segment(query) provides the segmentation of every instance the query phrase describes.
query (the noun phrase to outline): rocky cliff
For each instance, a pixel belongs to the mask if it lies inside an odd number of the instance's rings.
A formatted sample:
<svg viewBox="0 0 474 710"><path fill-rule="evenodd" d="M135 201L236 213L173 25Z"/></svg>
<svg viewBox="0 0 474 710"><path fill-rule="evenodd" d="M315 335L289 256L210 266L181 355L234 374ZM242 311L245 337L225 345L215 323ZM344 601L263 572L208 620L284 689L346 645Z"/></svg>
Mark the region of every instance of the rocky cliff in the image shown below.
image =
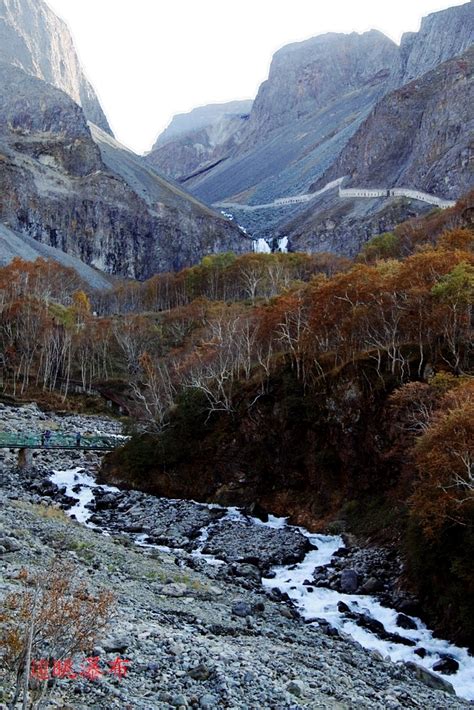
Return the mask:
<svg viewBox="0 0 474 710"><path fill-rule="evenodd" d="M146 159L149 164L163 174L181 181L200 172L208 170L226 158L237 148L243 137L253 101L236 101L231 103L210 105L198 108L188 113L175 116L168 127L159 137Z"/></svg>
<svg viewBox="0 0 474 710"><path fill-rule="evenodd" d="M92 135L82 110L67 94L11 65L0 64L0 101L3 109L0 118L0 221L18 235L25 235L47 245L61 250L108 273L145 279L158 271L170 270L194 263L208 253L227 250L246 251L252 247L250 241L230 222L144 166L138 156L118 145L110 135L96 127Z"/></svg>
<svg viewBox="0 0 474 710"><path fill-rule="evenodd" d="M247 141L243 144L244 149L263 140L275 130L290 123L315 114L335 100L366 87L382 87L389 77L398 55L397 45L380 32L373 30L365 33L337 34L331 33L315 37L306 41L285 46L273 56L268 79L260 86L250 117Z"/></svg>
<svg viewBox="0 0 474 710"><path fill-rule="evenodd" d="M0 0L0 60L21 68L26 72L63 90L77 103L82 107L87 118L110 133L109 125L93 88L85 76L80 65L69 30L63 21L53 13L43 0Z"/></svg>
<svg viewBox="0 0 474 710"><path fill-rule="evenodd" d="M474 54L474 46L464 54L443 64L383 98L348 143L333 166L313 187L316 189L335 176L350 176L349 186L410 186L442 197L457 198L470 188L472 180L472 137L474 133L474 117L472 113Z"/></svg>
<svg viewBox="0 0 474 710"><path fill-rule="evenodd" d="M397 55L397 46L378 32L369 32L362 35L326 35L285 48L275 55L268 80L261 87L238 145L229 156L204 173L192 176L185 182L187 188L206 201L212 203L232 198L245 203L257 204L306 190L309 176L319 176L333 156L337 154L384 90Z"/></svg>
<svg viewBox="0 0 474 710"><path fill-rule="evenodd" d="M400 64L395 76L399 86L410 82L414 79L421 76L438 65L466 51L474 43L474 0L471 0L465 4L427 15L422 21L419 33L405 33L402 37L400 45Z"/></svg>

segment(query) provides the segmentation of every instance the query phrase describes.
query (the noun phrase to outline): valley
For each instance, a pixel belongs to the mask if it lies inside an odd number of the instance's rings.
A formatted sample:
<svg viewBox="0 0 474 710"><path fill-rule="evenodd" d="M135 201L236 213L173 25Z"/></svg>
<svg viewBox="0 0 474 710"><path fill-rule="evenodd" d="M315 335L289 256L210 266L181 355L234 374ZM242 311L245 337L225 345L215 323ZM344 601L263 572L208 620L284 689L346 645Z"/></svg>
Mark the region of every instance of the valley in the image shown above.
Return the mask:
<svg viewBox="0 0 474 710"><path fill-rule="evenodd" d="M122 111L108 120L97 92L86 77L68 27L43 0L0 0L0 708L7 710L174 710L226 708L233 710L457 710L474 704L474 247L473 134L474 0L433 12L397 42L378 30L329 32L279 47L254 98L209 104L176 115L142 156L117 139L110 125L134 112L135 139L151 105L153 130L171 87L185 108L223 66L234 35L199 4L201 16L187 42L201 42L194 56L176 40L164 62L143 64L142 50L159 57L175 6L147 3L130 8L121 56L106 53L124 8L107 18L98 46L91 46L105 6L97 4L87 20L86 39L108 77L103 96L119 98ZM239 40L239 76L255 48L246 30ZM209 51L213 65L199 78L193 73ZM215 96L235 87L229 74ZM189 8L179 18L181 32L192 14ZM261 44L275 29L266 23Z"/></svg>
<svg viewBox="0 0 474 710"><path fill-rule="evenodd" d="M43 562L54 554L70 560L94 586L105 584L118 594L113 623L107 635L96 644L103 663L120 647L130 662L130 673L120 680L92 682L84 680L58 682L53 697L61 700L112 707L179 707L261 706L275 704L279 707L346 707L362 697L365 708L379 708L402 701L427 703L429 698L439 708L468 707L468 703L454 697L451 682L460 696L470 698L473 660L463 650L432 638L418 619L418 632L402 629L395 622L396 614L367 596L358 596L307 583L315 568L333 570L335 551L345 549L341 536L311 535L271 515L266 523L240 510L158 498L96 484L97 457L95 453L38 451L31 470L15 470L13 452L2 458L1 544L3 548L4 589L15 588L15 571L20 563L34 564L40 551ZM103 418L41 413L33 404L18 408L0 406L0 419L11 430L30 426L33 420L68 431L119 433L117 423ZM383 641L364 627L344 618L344 603L383 625L393 640ZM433 666L441 656L459 659L460 670L450 677L422 670ZM395 643L400 636L421 641L427 656L414 655L412 648ZM348 662L352 669L343 686L339 678ZM304 650L308 644L313 652L310 658Z"/></svg>

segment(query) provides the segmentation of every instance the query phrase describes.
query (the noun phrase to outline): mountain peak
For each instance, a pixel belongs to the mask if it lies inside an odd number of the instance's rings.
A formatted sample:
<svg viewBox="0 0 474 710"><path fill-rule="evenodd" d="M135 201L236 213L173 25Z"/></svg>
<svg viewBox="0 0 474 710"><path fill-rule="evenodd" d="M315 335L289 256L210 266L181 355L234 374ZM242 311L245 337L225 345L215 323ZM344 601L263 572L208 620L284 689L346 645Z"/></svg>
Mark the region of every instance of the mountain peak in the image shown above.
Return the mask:
<svg viewBox="0 0 474 710"><path fill-rule="evenodd" d="M71 35L65 22L58 17L54 13L43 0L0 0L0 61L17 66L29 74L49 83L65 92L82 107L87 118L111 134L110 127L93 88L83 73Z"/></svg>

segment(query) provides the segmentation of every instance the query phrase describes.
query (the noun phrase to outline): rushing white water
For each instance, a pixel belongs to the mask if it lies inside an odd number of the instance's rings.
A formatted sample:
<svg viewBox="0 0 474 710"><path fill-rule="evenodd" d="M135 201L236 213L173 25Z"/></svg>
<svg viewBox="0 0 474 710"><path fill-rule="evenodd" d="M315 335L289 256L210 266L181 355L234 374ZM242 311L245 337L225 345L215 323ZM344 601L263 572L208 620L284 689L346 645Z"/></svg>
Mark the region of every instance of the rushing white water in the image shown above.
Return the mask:
<svg viewBox="0 0 474 710"><path fill-rule="evenodd" d="M378 651L395 662L411 661L432 670L433 665L445 655L449 655L459 663L459 670L454 674L447 676L440 675L451 683L459 696L474 701L474 658L466 649L458 647L444 640L435 638L420 619L412 617L417 626L416 630L402 629L396 625L397 612L380 604L375 598L368 595L345 594L326 588L319 588L310 584L316 567L329 565L336 550L343 546L342 537L310 533L302 527L296 527L317 548L307 553L303 561L295 565L273 567L272 576L261 581L266 588L276 588L287 593L305 619L323 619L340 631L350 636L365 648ZM65 486L67 495L77 499L76 504L66 512L88 527L97 527L88 521L92 512L85 506L94 499L94 489L99 487L92 476L81 467L52 473L51 480L60 487ZM412 647L380 639L369 631L344 616L337 607L339 601L345 602L352 611L366 614L383 624L387 632L399 634L416 642L416 647ZM232 520L237 524L248 524L278 529L289 527L286 518L280 518L270 515L267 522L245 516L235 507L229 507L223 520ZM192 554L212 565L225 564L213 556L202 552L212 528L220 522L216 521L202 528L197 547ZM135 539L136 544L143 547L151 547L168 552L177 551L170 548L146 543L146 534L140 534ZM427 654L424 659L414 653L415 648L426 649ZM119 488L100 485L101 489L112 492L119 492ZM220 507L209 503L208 508Z"/></svg>
<svg viewBox="0 0 474 710"><path fill-rule="evenodd" d="M254 241L254 251L257 253L271 253L271 248L267 241L263 238L259 238L255 240Z"/></svg>
<svg viewBox="0 0 474 710"><path fill-rule="evenodd" d="M59 487L66 487L66 495L78 500L72 508L68 509L67 514L72 517L73 516L80 522L89 527L97 527L88 521L92 513L86 506L89 503L94 499L94 489L98 487L94 478L81 467L63 470L57 470L50 476L50 480ZM99 486L103 489L112 492L119 492L119 488L108 486Z"/></svg>

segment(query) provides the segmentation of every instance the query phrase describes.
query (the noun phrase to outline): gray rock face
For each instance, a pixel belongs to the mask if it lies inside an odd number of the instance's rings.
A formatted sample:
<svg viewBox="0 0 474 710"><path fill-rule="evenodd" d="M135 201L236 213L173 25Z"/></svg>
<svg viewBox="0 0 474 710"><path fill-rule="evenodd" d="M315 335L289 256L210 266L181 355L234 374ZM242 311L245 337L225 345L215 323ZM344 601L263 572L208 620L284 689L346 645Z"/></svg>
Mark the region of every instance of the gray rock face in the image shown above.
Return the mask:
<svg viewBox="0 0 474 710"><path fill-rule="evenodd" d="M350 176L350 186L404 186L413 187L443 197L456 198L468 191L472 183L471 142L474 129L474 118L472 114L473 88L474 46L460 57L449 61L383 98L344 149L332 168L314 185L316 189L335 176Z"/></svg>
<svg viewBox="0 0 474 710"><path fill-rule="evenodd" d="M224 160L238 147L244 135L248 119L248 110L243 109L242 111L216 115L209 124L187 131L181 130L177 133L171 132L162 134L152 150L145 158L147 163L163 174L184 183L187 179L205 172ZM174 129L172 123L168 130Z"/></svg>
<svg viewBox="0 0 474 710"><path fill-rule="evenodd" d="M387 186L402 185L453 198L465 191L469 182L467 169L469 124L468 101L462 94L462 80L454 67L436 77L436 92L431 90L425 75L468 50L473 41L473 0L466 4L429 15L423 21L419 32L404 35L400 48L378 31L346 35L328 34L282 48L274 56L267 81L262 84L238 143L227 155L205 165L190 175L185 146L168 144L167 167L175 177L188 174L185 186L208 203L235 202L247 205L266 204L278 198L305 193L343 175L351 175L351 160L341 160L351 150L356 151L366 119L376 117L378 134L372 132L358 152L367 149L372 160L370 177L372 186L387 178ZM317 251L327 249L351 255L370 237L397 223L387 217L387 210L394 217L397 210L401 219L423 213L426 208L420 203L403 204L394 209L382 201L364 206L343 204L332 196L326 199L279 209L248 211L232 208L237 220L254 236L291 235L290 247ZM416 78L417 82L396 100L394 92ZM367 180L367 172L357 172L356 179ZM460 107L444 103L462 98Z"/></svg>
<svg viewBox="0 0 474 710"><path fill-rule="evenodd" d="M474 2L471 0L465 4L428 15L423 19L418 33L407 33L402 36L400 47L400 66L397 75L397 81L399 85L403 85L424 74L444 62L465 52L474 42Z"/></svg>
<svg viewBox="0 0 474 710"><path fill-rule="evenodd" d="M50 259L58 262L68 268L74 269L83 280L93 289L106 289L111 287L111 280L101 272L92 268L77 258L58 249L39 242L28 236L16 234L0 223L0 266L8 265L16 257L29 261L34 261L39 258Z"/></svg>
<svg viewBox="0 0 474 710"><path fill-rule="evenodd" d="M251 109L253 101L250 100L228 102L219 104L212 104L196 108L187 113L179 114L175 115L167 128L161 133L152 149L153 150L185 134L192 133L201 129L215 125L223 118L248 115Z"/></svg>
<svg viewBox="0 0 474 710"><path fill-rule="evenodd" d="M331 33L315 37L306 41L285 46L274 55L270 69L268 80L261 85L252 110L249 125L249 136L243 147L257 143L276 129L293 121L316 113L341 96L360 89L365 86L379 86L384 84L391 74L398 55L397 45L380 32L372 30L365 33L337 34Z"/></svg>
<svg viewBox="0 0 474 710"><path fill-rule="evenodd" d="M94 90L82 71L69 30L63 21L58 18L42 0L0 0L0 60L21 68L26 72L55 86L65 92L82 107L87 118L98 125L106 131L111 132L107 121Z"/></svg>
<svg viewBox="0 0 474 710"><path fill-rule="evenodd" d="M323 172L383 93L393 67L397 63L398 49L391 40L376 31L358 35L329 34L283 48L274 56L268 80L262 84L245 127L238 138L238 143L227 156L188 178L185 186L209 204L237 196L250 204L264 203L280 197L305 191L311 180ZM184 174L177 152L174 171ZM239 220L254 233L255 219L247 224L239 215ZM264 214L271 221L274 215Z"/></svg>
<svg viewBox="0 0 474 710"><path fill-rule="evenodd" d="M118 144L110 135L98 128L89 129L82 110L68 95L12 66L0 63L0 99L2 107L0 123L0 222L18 235L24 235L48 246L59 249L105 272L145 279L158 271L177 269L196 262L206 254L221 251L248 251L252 244L233 224L143 165L142 160Z"/></svg>

